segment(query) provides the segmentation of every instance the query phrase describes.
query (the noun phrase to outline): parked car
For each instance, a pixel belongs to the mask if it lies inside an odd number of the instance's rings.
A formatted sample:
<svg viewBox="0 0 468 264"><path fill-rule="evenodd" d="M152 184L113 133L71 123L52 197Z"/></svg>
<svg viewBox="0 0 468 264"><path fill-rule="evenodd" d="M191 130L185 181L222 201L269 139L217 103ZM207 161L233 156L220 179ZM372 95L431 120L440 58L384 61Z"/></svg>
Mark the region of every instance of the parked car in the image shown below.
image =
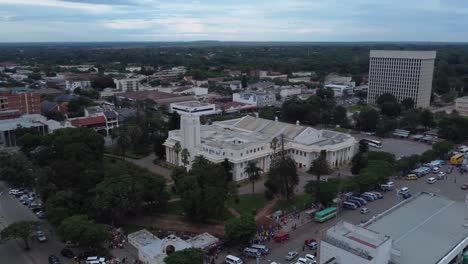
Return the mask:
<svg viewBox="0 0 468 264"><path fill-rule="evenodd" d="M415 174L409 174L404 178L407 180L417 180L418 178L419 177Z"/></svg>
<svg viewBox="0 0 468 264"><path fill-rule="evenodd" d="M62 249L60 253L61 253L61 255L67 258L72 258L76 255L74 253L71 249L67 248L63 248L65 249Z"/></svg>
<svg viewBox="0 0 468 264"><path fill-rule="evenodd" d="M431 177L427 179L427 183L430 184L432 184L436 182L436 178L432 177Z"/></svg>
<svg viewBox="0 0 468 264"><path fill-rule="evenodd" d="M408 193L403 193L402 196L404 199L407 199L411 197L412 196L411 193L407 192Z"/></svg>
<svg viewBox="0 0 468 264"><path fill-rule="evenodd" d="M442 172L438 172L437 174L437 178L438 180L442 180L442 179L446 178L446 173Z"/></svg>
<svg viewBox="0 0 468 264"><path fill-rule="evenodd" d="M54 255L50 255L48 258L48 260L49 264L60 264L60 261L58 257Z"/></svg>
<svg viewBox="0 0 468 264"><path fill-rule="evenodd" d="M314 255L310 254L306 254L305 257L306 259L310 261L310 262L314 264L316 263L316 259Z"/></svg>
<svg viewBox="0 0 468 264"><path fill-rule="evenodd" d="M42 243L42 242L46 242L47 240L47 239L43 231L40 230L36 232L36 237L38 241Z"/></svg>
<svg viewBox="0 0 468 264"><path fill-rule="evenodd" d="M276 234L275 238L275 242L279 242L277 243L283 242L289 240L289 234L285 232L280 232Z"/></svg>
<svg viewBox="0 0 468 264"><path fill-rule="evenodd" d="M314 239L308 239L304 241L304 245L308 247L313 250L316 249L317 249L318 244L316 240Z"/></svg>
<svg viewBox="0 0 468 264"><path fill-rule="evenodd" d="M409 188L407 187L402 187L398 192L398 194L402 194L402 195L406 193L409 193Z"/></svg>
<svg viewBox="0 0 468 264"><path fill-rule="evenodd" d="M36 212L36 216L40 219L44 219L46 216L46 214L42 211L38 211L40 212Z"/></svg>
<svg viewBox="0 0 468 264"><path fill-rule="evenodd" d="M373 191L374 192L370 192L370 193L374 194L379 198L377 199L382 199L383 197L383 195L381 193Z"/></svg>
<svg viewBox="0 0 468 264"><path fill-rule="evenodd" d="M432 172L437 173L440 169L440 168L436 166L432 168Z"/></svg>
<svg viewBox="0 0 468 264"><path fill-rule="evenodd" d="M290 251L290 253L289 251L285 257L286 260L290 261L297 257L298 256L298 252L296 251Z"/></svg>
<svg viewBox="0 0 468 264"><path fill-rule="evenodd" d="M295 263L298 264L311 264L311 261L307 260L309 259L303 258L298 258L297 262Z"/></svg>
<svg viewBox="0 0 468 264"><path fill-rule="evenodd" d="M370 210L368 208L364 207L363 208L362 207L360 211L361 213L362 214L366 214L370 212Z"/></svg>
<svg viewBox="0 0 468 264"><path fill-rule="evenodd" d="M9 192L10 195L17 195L15 194L19 192L19 190L17 189L10 189Z"/></svg>
<svg viewBox="0 0 468 264"><path fill-rule="evenodd" d="M461 189L463 190L467 190L468 188L468 183L464 183L463 185L462 183Z"/></svg>

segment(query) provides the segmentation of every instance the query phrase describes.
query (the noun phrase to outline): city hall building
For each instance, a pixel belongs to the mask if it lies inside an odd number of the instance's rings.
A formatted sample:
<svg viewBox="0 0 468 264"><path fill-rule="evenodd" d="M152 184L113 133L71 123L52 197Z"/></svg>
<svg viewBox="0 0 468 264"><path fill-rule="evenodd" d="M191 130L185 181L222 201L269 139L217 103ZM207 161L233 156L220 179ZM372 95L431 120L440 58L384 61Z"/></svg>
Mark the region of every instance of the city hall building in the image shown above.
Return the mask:
<svg viewBox="0 0 468 264"><path fill-rule="evenodd" d="M321 151L325 150L327 154L327 160L331 167L337 167L349 163L357 150L357 141L351 135L327 130L319 130L298 124L292 124L250 116L225 121L215 122L211 125L200 125L199 115L181 115L181 129L170 131L167 139L164 144L166 148L166 158L167 162L178 165L182 165L181 151L176 152L174 147L179 142L181 149L187 149L190 154L189 159L191 163L195 157L201 155L212 162L219 163L227 159L233 164L233 176L235 181L247 179L244 169L250 161L254 161L264 172L268 172L274 152L281 150L281 139L283 139L284 151L294 159L299 170L306 171L310 168L311 162L318 157ZM271 144L277 140L278 144Z"/></svg>

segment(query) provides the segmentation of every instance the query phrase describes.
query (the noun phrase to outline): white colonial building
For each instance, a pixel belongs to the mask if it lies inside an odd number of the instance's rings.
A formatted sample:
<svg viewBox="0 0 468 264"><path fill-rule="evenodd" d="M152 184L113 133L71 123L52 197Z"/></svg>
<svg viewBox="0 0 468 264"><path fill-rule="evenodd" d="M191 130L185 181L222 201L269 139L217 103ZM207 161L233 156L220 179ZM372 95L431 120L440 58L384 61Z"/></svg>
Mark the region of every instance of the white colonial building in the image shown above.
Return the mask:
<svg viewBox="0 0 468 264"><path fill-rule="evenodd" d="M350 135L326 130L319 130L309 127L291 124L249 116L225 121L215 122L211 125L200 125L199 115L181 115L181 129L170 131L169 136L165 143L166 149L166 159L169 163L182 165L181 154L174 151L174 147L178 142L182 149L186 148L190 154L189 160L192 161L197 156L201 155L212 162L219 163L227 159L233 164L233 170L234 180L239 181L247 178L244 169L248 162L253 161L265 172L269 170L273 152L278 151L279 147L275 150L271 143L275 137L279 142L283 137L285 150L296 162L297 168L304 171L308 170L312 161L318 157L320 151L325 150L327 154L327 160L332 167L337 167L349 163L357 150L355 138Z"/></svg>

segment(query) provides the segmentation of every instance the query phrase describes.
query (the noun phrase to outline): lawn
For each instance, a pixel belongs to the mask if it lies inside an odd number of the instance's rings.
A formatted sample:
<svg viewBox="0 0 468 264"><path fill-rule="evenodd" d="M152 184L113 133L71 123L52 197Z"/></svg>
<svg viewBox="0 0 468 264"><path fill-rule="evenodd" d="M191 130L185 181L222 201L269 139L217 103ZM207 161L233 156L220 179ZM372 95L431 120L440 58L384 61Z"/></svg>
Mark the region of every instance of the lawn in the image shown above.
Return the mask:
<svg viewBox="0 0 468 264"><path fill-rule="evenodd" d="M356 105L354 105L347 107L346 106L347 111L352 113L357 112L359 112L363 110L364 109L366 109L370 107L366 105L354 104Z"/></svg>
<svg viewBox="0 0 468 264"><path fill-rule="evenodd" d="M241 214L248 214L255 213L259 210L265 206L268 201L267 200L263 194L247 194L243 195L239 195L239 202L235 204L235 201L228 201L227 206L231 207L238 211Z"/></svg>
<svg viewBox="0 0 468 264"><path fill-rule="evenodd" d="M274 211L281 210L286 211L286 213L288 213L297 209L301 210L305 207L304 206L309 204L313 202L313 198L308 194L303 194L301 195L297 195L291 200L281 200L276 204L275 209Z"/></svg>
<svg viewBox="0 0 468 264"><path fill-rule="evenodd" d="M182 201L177 201L168 203L165 212L164 210L164 214L179 215L179 216L182 215L183 211Z"/></svg>

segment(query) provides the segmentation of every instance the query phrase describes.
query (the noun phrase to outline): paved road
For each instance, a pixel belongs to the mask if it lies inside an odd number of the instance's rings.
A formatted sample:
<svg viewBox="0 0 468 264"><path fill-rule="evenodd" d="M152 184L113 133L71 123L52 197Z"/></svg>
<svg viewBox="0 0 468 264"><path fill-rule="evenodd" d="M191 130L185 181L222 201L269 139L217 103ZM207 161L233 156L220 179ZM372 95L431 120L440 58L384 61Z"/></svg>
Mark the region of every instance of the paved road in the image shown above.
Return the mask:
<svg viewBox="0 0 468 264"><path fill-rule="evenodd" d="M25 252L23 242L20 240L11 240L0 245L0 263L17 264L39 264L48 263L47 259L50 254L54 254L59 256L59 251L63 248L63 244L57 241L56 237L50 234L49 228L45 228L45 232L48 239L47 243L40 243L33 239L30 242L31 250ZM20 203L17 198L8 194L8 190L2 181L0 183L0 210L0 229L2 229L9 224L21 220L38 220L36 216L25 206ZM66 263L63 260L62 263Z"/></svg>
<svg viewBox="0 0 468 264"><path fill-rule="evenodd" d="M419 142L409 139L385 138L381 138L373 136L369 136L361 134L356 134L352 136L354 136L358 141L364 138L376 139L382 142L382 148L378 148L370 147L369 149L372 151L383 151L393 153L397 158L403 156L409 156L415 154L421 154L427 150L431 149L431 145L425 143Z"/></svg>
<svg viewBox="0 0 468 264"><path fill-rule="evenodd" d="M320 239L321 234L328 228L332 226L338 221L344 220L358 225L362 220L371 218L372 216L380 213L395 205L400 201L394 192L383 193L384 198L370 203L366 205L370 210L369 214L363 215L357 210L345 210L340 212L337 218L328 222L320 224L311 222L299 227L294 231L290 231L291 240L283 244L279 244L271 242L267 244L271 251L270 255L260 261L260 263L268 263L274 261L278 263L296 263L284 261L284 257L288 251L295 250L299 252L301 256L313 252L307 248L302 253L302 246L305 240L311 238ZM428 184L426 181L429 175L415 181L399 180L395 180L395 184L397 188L405 187L409 187L412 193L415 193L423 191L430 192L447 197L454 200L463 201L468 191L460 189L461 184L468 181L468 174L460 175L456 169L452 174L448 175L448 179L439 181L433 184ZM226 252L222 252L218 258L217 263L223 263ZM238 256L242 255L236 250L230 253ZM250 259L245 262L251 264L256 263L255 260ZM444 166L441 170L446 171L447 166Z"/></svg>

